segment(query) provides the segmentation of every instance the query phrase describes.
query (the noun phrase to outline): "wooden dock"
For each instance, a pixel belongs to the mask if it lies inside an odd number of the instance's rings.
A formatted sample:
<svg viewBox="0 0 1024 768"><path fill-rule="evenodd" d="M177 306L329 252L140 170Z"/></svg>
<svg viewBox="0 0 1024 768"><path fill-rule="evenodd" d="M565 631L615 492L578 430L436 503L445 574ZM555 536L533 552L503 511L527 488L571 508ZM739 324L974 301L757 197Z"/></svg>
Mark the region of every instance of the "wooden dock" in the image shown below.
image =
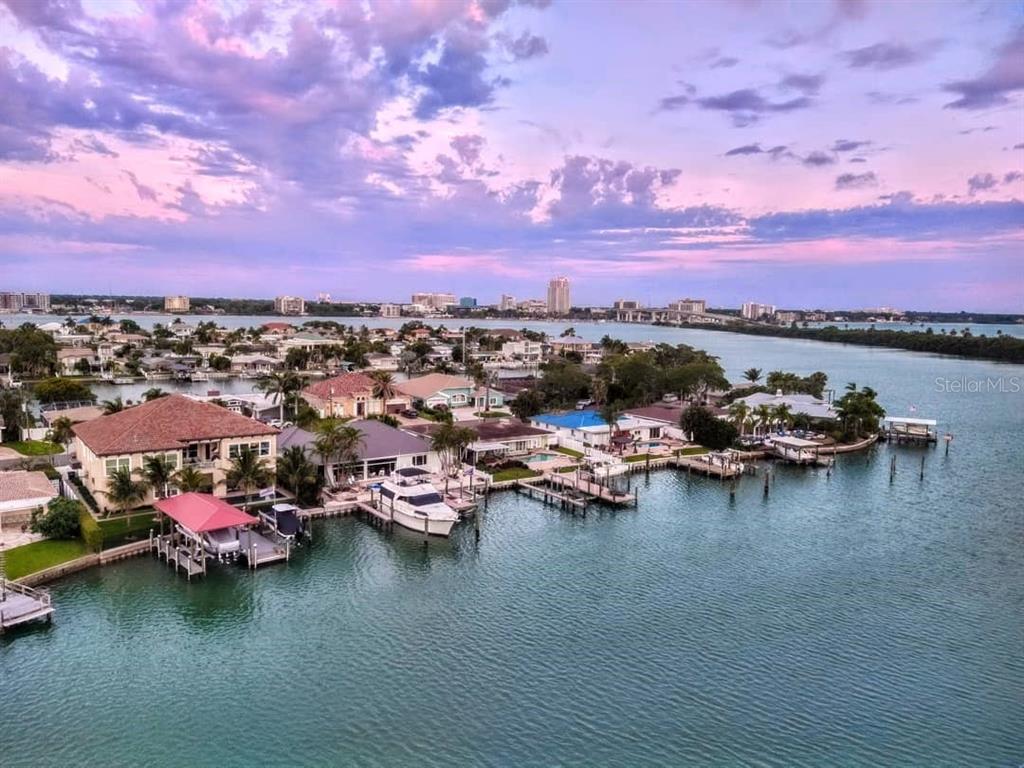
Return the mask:
<svg viewBox="0 0 1024 768"><path fill-rule="evenodd" d="M242 529L239 534L241 552L251 570L263 565L289 560L291 547L290 542L278 543L260 533L250 529Z"/></svg>
<svg viewBox="0 0 1024 768"><path fill-rule="evenodd" d="M591 480L565 474L552 472L544 477L553 485L561 489L570 489L587 497L591 500L598 500L610 504L627 506L636 504L636 496L628 491L621 491Z"/></svg>
<svg viewBox="0 0 1024 768"><path fill-rule="evenodd" d="M152 535L150 540L152 549L157 555L175 568L175 574L180 570L184 570L189 580L194 576L205 575L206 571L205 552L196 553L193 549L176 542L171 533L163 535Z"/></svg>
<svg viewBox="0 0 1024 768"><path fill-rule="evenodd" d="M516 481L514 487L517 492L523 493L532 498L537 499L546 504L553 504L572 511L580 511L585 515L587 499L576 496L571 496L566 493L561 493L540 484L539 480L546 479L542 477L531 481L523 480Z"/></svg>
<svg viewBox="0 0 1024 768"><path fill-rule="evenodd" d="M740 476L743 472L742 466L739 462L719 461L709 461L703 457L707 454L702 454L695 456L678 456L675 460L675 467L686 469L688 473L695 472L723 480Z"/></svg>
<svg viewBox="0 0 1024 768"><path fill-rule="evenodd" d="M54 610L49 592L45 590L28 587L16 582L9 581L5 578L0 578L0 634L13 627L37 621L51 622Z"/></svg>

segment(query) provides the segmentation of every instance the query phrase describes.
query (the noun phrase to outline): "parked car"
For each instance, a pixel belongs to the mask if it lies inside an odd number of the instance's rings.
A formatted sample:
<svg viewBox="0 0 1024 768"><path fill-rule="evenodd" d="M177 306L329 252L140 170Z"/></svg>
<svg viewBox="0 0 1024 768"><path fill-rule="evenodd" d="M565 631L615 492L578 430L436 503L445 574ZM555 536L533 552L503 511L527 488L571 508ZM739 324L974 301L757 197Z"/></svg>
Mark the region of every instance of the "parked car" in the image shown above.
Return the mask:
<svg viewBox="0 0 1024 768"><path fill-rule="evenodd" d="M407 418L417 418L419 415L417 410L409 408L411 409L405 409L400 412L400 415Z"/></svg>

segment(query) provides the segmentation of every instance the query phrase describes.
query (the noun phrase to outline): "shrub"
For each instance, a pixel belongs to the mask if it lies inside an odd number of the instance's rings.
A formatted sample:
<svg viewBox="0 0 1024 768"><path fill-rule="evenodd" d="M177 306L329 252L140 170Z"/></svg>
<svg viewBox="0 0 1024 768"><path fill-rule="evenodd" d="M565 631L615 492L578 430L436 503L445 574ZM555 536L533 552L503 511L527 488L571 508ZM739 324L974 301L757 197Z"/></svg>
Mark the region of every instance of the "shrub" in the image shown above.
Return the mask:
<svg viewBox="0 0 1024 768"><path fill-rule="evenodd" d="M716 415L706 408L701 406L691 406L682 415L680 425L684 431L692 433L694 442L714 450L720 450L730 446L738 438L738 431L732 423L719 419Z"/></svg>
<svg viewBox="0 0 1024 768"><path fill-rule="evenodd" d="M69 473L68 477L70 481L75 487L80 498L89 508L94 514L101 514L101 511L92 493L86 488L81 479L76 473Z"/></svg>
<svg viewBox="0 0 1024 768"><path fill-rule="evenodd" d="M102 550L104 541L104 534L98 522L93 517L85 507L80 505L78 518L81 537L88 550L92 552L99 552Z"/></svg>
<svg viewBox="0 0 1024 768"><path fill-rule="evenodd" d="M52 539L73 539L78 538L80 531L79 516L83 508L79 502L63 498L57 498L50 502L45 511L41 508L33 511L31 521L31 530Z"/></svg>

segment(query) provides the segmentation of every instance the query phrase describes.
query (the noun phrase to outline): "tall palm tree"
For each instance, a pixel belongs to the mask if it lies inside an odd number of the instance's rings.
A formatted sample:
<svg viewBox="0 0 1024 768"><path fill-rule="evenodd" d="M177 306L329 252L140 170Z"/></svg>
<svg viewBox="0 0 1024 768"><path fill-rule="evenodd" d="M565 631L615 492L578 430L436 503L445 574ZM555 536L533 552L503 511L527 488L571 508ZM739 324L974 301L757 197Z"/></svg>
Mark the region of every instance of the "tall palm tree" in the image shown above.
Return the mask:
<svg viewBox="0 0 1024 768"><path fill-rule="evenodd" d="M397 392L394 385L394 378L390 372L386 371L375 371L370 374L370 378L373 379L373 397L381 400L381 404L382 412L386 412L387 403L390 399L394 398Z"/></svg>
<svg viewBox="0 0 1024 768"><path fill-rule="evenodd" d="M760 379L762 375L762 371L760 368L752 367L745 371L743 375L745 379L755 385Z"/></svg>
<svg viewBox="0 0 1024 768"><path fill-rule="evenodd" d="M315 490L318 482L317 468L308 458L305 447L299 445L295 445L286 449L278 458L276 467L278 482L293 492L298 500L309 499L311 492Z"/></svg>
<svg viewBox="0 0 1024 768"><path fill-rule="evenodd" d="M778 423L787 426L792 425L793 415L788 405L783 403L774 407L772 411L774 420Z"/></svg>
<svg viewBox="0 0 1024 768"><path fill-rule="evenodd" d="M66 452L68 446L74 438L73 425L72 421L66 416L62 416L55 419L51 425L49 439L53 442L63 445Z"/></svg>
<svg viewBox="0 0 1024 768"><path fill-rule="evenodd" d="M127 514L129 509L145 500L149 487L145 480L136 479L134 471L127 467L120 467L110 474L107 479L107 490L104 495L117 507L122 514Z"/></svg>
<svg viewBox="0 0 1024 768"><path fill-rule="evenodd" d="M205 474L194 466L185 466L174 474L172 482L182 493L195 492L199 492L210 489L212 485L212 481L209 475Z"/></svg>
<svg viewBox="0 0 1024 768"><path fill-rule="evenodd" d="M449 422L440 425L432 437L432 449L437 452L441 460L443 470L447 475L460 464L463 458L466 447L476 439L476 433L471 429L464 427L460 427L453 423Z"/></svg>
<svg viewBox="0 0 1024 768"><path fill-rule="evenodd" d="M771 406L763 403L757 406L753 411L753 416L758 426L762 429L765 435L769 431L773 416Z"/></svg>
<svg viewBox="0 0 1024 768"><path fill-rule="evenodd" d="M169 393L158 387L151 387L141 394L143 401L148 402L165 396Z"/></svg>
<svg viewBox="0 0 1024 768"><path fill-rule="evenodd" d="M728 412L734 423L739 430L741 436L745 434L745 428L751 413L751 408L744 402L738 401L731 404Z"/></svg>
<svg viewBox="0 0 1024 768"><path fill-rule="evenodd" d="M270 374L260 379L255 385L258 390L262 391L272 398L272 401L279 405L279 420L284 421L284 409L286 401L302 389L303 379L294 371L279 371Z"/></svg>
<svg viewBox="0 0 1024 768"><path fill-rule="evenodd" d="M325 473L330 484L335 486L334 468L338 465L344 467L354 462L358 457L360 448L363 442L364 435L358 428L349 426L332 421L327 421L322 424L314 441L314 449L321 457L324 463Z"/></svg>
<svg viewBox="0 0 1024 768"><path fill-rule="evenodd" d="M142 473L149 486L153 488L157 498L166 498L169 492L169 487L174 479L176 464L162 455L148 456L143 461Z"/></svg>
<svg viewBox="0 0 1024 768"><path fill-rule="evenodd" d="M252 493L261 486L267 485L273 481L273 473L266 462L254 451L247 447L243 447L235 458L231 459L231 465L224 476L229 487L239 488L245 493L245 505L248 506Z"/></svg>
<svg viewBox="0 0 1024 768"><path fill-rule="evenodd" d="M101 406L103 413L106 415L117 413L124 410L126 406L121 397L118 396L111 400L106 400L102 401Z"/></svg>

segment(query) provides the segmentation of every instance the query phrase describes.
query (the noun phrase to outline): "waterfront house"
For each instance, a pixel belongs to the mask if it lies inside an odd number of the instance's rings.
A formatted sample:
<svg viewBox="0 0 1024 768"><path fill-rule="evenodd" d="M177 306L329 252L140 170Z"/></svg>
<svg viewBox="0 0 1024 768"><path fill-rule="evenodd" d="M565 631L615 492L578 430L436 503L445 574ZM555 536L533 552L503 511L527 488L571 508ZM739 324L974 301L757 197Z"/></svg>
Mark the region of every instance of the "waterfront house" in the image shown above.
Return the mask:
<svg viewBox="0 0 1024 768"><path fill-rule="evenodd" d="M585 450L591 448L607 448L613 444L613 434L607 422L594 410L579 410L561 413L546 413L537 415L531 418L531 424L538 428L552 430L555 434L559 445L577 450ZM665 436L665 423L640 416L623 414L617 419L615 434L617 438L616 443L620 445L643 441L660 439Z"/></svg>
<svg viewBox="0 0 1024 768"><path fill-rule="evenodd" d="M464 377L437 373L433 373L411 379L407 381L396 383L395 388L411 398L414 404L433 408L439 406L454 408L471 406L479 408L504 406L504 394L495 388L478 388L472 380Z"/></svg>
<svg viewBox="0 0 1024 768"><path fill-rule="evenodd" d="M780 390L773 394L760 392L741 398L736 401L744 403L752 410L766 404L770 409L784 404L793 415L803 415L813 419L833 420L837 418L835 410L831 404L824 400L809 394L783 394Z"/></svg>
<svg viewBox="0 0 1024 768"><path fill-rule="evenodd" d="M336 376L313 383L302 390L302 396L317 413L323 418L337 417L341 418L362 417L379 414L400 412L410 406L410 399L396 387L396 395L385 402L374 395L375 381L364 373L352 372Z"/></svg>
<svg viewBox="0 0 1024 768"><path fill-rule="evenodd" d="M54 483L49 480L42 471L14 470L12 471L0 471L0 532L12 526L23 526L30 521L33 510L43 507L59 495Z"/></svg>
<svg viewBox="0 0 1024 768"><path fill-rule="evenodd" d="M351 465L344 467L331 465L331 476L337 478L347 473L359 480L387 476L397 469L408 467L422 467L432 472L440 470L440 460L427 438L392 427L375 419L350 421L347 425L360 431L362 438L356 449L356 459ZM279 455L292 446L300 446L307 450L310 460L319 466L323 466L323 457L316 453L314 446L316 434L295 426L287 427L282 431L278 445Z"/></svg>
<svg viewBox="0 0 1024 768"><path fill-rule="evenodd" d="M394 355L381 353L370 353L366 355L366 360L371 370L378 371L396 371L399 369L400 361L398 357Z"/></svg>
<svg viewBox="0 0 1024 768"><path fill-rule="evenodd" d="M469 447L470 454L480 455L489 454L497 454L510 457L524 455L536 450L549 448L554 442L555 434L550 430L526 424L518 420L501 418L459 422L459 426L468 428L474 432L476 439ZM436 423L415 425L404 427L407 431L428 437L438 430L440 425Z"/></svg>
<svg viewBox="0 0 1024 768"><path fill-rule="evenodd" d="M75 425L73 451L81 467L81 480L102 507L113 508L106 496L108 477L119 468L141 470L145 457L162 455L177 469L189 464L210 477L214 495L225 497L231 489L225 483L226 474L234 458L246 447L255 452L273 469L277 450L277 429L214 404L198 401L180 394L172 394L105 416ZM137 506L153 503L156 494L151 490ZM172 487L167 490L172 495L178 492Z"/></svg>
<svg viewBox="0 0 1024 768"><path fill-rule="evenodd" d="M65 375L75 375L82 370L83 361L90 369L99 368L100 364L100 359L94 350L88 347L74 347L70 348L58 348L56 353L60 374Z"/></svg>
<svg viewBox="0 0 1024 768"><path fill-rule="evenodd" d="M258 354L239 354L231 357L231 372L236 374L263 375L282 369L284 365L283 361L274 357Z"/></svg>

